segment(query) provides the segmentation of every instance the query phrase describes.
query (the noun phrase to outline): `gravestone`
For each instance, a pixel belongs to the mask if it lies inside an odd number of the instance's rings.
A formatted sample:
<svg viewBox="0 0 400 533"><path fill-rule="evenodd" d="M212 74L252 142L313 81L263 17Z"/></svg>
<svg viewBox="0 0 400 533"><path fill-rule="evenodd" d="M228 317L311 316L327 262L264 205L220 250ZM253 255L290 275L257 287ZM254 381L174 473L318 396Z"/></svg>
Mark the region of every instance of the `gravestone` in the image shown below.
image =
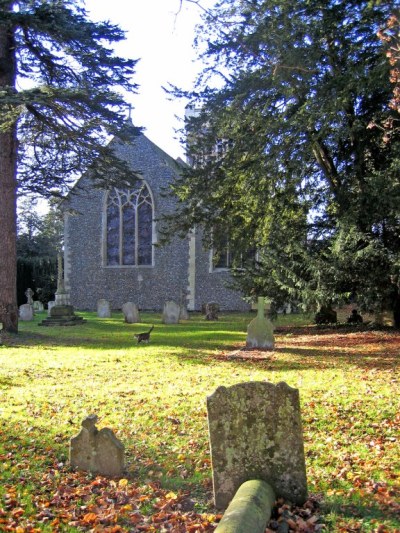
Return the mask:
<svg viewBox="0 0 400 533"><path fill-rule="evenodd" d="M307 497L307 484L298 390L290 387L282 382L276 385L266 382L249 382L234 385L228 388L220 386L207 400L208 419L213 477L214 498L216 507L222 509L226 508L237 490L244 482L253 479L263 480L270 484L276 495L297 504L303 504Z"/></svg>
<svg viewBox="0 0 400 533"><path fill-rule="evenodd" d="M55 305L55 301L48 301L48 316L52 315L51 314L51 310Z"/></svg>
<svg viewBox="0 0 400 533"><path fill-rule="evenodd" d="M214 320L218 320L218 315L220 308L217 302L208 302L205 307L205 319L208 320L212 321Z"/></svg>
<svg viewBox="0 0 400 533"><path fill-rule="evenodd" d="M179 319L182 320L189 320L189 313L187 307L187 291L181 289L180 294L180 314Z"/></svg>
<svg viewBox="0 0 400 533"><path fill-rule="evenodd" d="M27 298L27 304L33 305L33 297L34 291L30 288L28 288L25 292L25 294Z"/></svg>
<svg viewBox="0 0 400 533"><path fill-rule="evenodd" d="M34 301L33 303L33 307L34 311L41 312L43 312L44 308L43 303L40 301Z"/></svg>
<svg viewBox="0 0 400 533"><path fill-rule="evenodd" d="M70 444L70 463L71 467L110 477L121 476L124 470L124 447L121 441L117 439L111 429L107 428L97 429L95 424L98 420L97 415L91 415L82 421L82 428L79 434L71 439Z"/></svg>
<svg viewBox="0 0 400 533"><path fill-rule="evenodd" d="M124 316L124 319L126 323L136 323L140 322L140 316L139 311L137 305L131 302L126 302L122 307L122 312Z"/></svg>
<svg viewBox="0 0 400 533"><path fill-rule="evenodd" d="M179 323L180 313L181 309L179 305L175 302L171 300L165 302L164 305L162 318L162 322L165 324L175 324Z"/></svg>
<svg viewBox="0 0 400 533"><path fill-rule="evenodd" d="M320 325L323 324L332 324L337 323L337 312L333 309L331 305L323 305L325 306L321 306L320 310L316 313L315 318L315 323Z"/></svg>
<svg viewBox="0 0 400 533"><path fill-rule="evenodd" d="M361 315L358 313L357 309L353 309L351 313L348 317L347 319L347 323L352 324L361 324L363 323L363 319Z"/></svg>
<svg viewBox="0 0 400 533"><path fill-rule="evenodd" d="M75 315L73 305L53 305L50 310L46 319L43 320L38 326L71 326L80 325L86 323L86 320L79 316Z"/></svg>
<svg viewBox="0 0 400 533"><path fill-rule="evenodd" d="M33 311L33 306L29 303L28 303L21 305L19 308L19 317L21 321L32 321L33 319L34 312Z"/></svg>
<svg viewBox="0 0 400 533"><path fill-rule="evenodd" d="M97 303L97 313L98 317L103 318L110 318L111 316L111 310L109 301L105 299L99 299Z"/></svg>
<svg viewBox="0 0 400 533"><path fill-rule="evenodd" d="M70 298L69 294L65 289L63 273L62 258L61 254L58 254L58 270L57 289L55 295L55 302L48 302L48 317L42 321L38 326L73 326L82 324L86 322L83 318L75 315L73 306L69 304Z"/></svg>
<svg viewBox="0 0 400 533"><path fill-rule="evenodd" d="M257 316L248 325L247 331L246 348L260 348L274 350L274 343L273 326L270 320L265 317L265 302L263 297L259 297L257 307Z"/></svg>
<svg viewBox="0 0 400 533"><path fill-rule="evenodd" d="M180 320L189 320L189 313L187 309L186 304L181 304L180 307L180 314L179 316Z"/></svg>

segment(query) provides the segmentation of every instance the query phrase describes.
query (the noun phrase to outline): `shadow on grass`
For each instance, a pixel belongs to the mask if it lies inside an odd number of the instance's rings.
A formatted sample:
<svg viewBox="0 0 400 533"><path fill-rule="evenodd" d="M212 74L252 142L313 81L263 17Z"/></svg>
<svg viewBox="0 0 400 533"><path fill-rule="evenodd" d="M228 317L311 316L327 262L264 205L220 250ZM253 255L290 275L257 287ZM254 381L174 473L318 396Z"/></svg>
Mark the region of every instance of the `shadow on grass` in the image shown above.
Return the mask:
<svg viewBox="0 0 400 533"><path fill-rule="evenodd" d="M156 313L142 313L142 323L128 324L124 322L122 314L114 313L111 319L100 319L93 313L79 313L88 320L85 324L67 327L37 327L43 316L36 316L34 322L22 323L19 334L7 338L3 344L16 347L38 346L48 349L58 346L82 348L97 350L129 350L130 355L134 355L136 349L145 350L147 345L142 344L138 345L133 336L137 332L145 331L154 323L155 328L151 336L150 348L165 349L164 357L176 357L191 364L207 365L211 361L226 362L256 366L272 371L281 371L329 368L334 364L354 365L364 369L391 369L396 363L400 349L400 332L388 329L375 331L362 327L343 327L323 328L315 326L280 326L275 329L276 345L274 352L240 350L244 347L246 325L253 316L240 314L224 315L216 322L207 321L200 315L195 315L189 320L176 325L166 325L161 322L161 315Z"/></svg>
<svg viewBox="0 0 400 533"><path fill-rule="evenodd" d="M326 522L329 524L331 516L335 522L337 517L349 520L361 520L365 519L377 525L390 522L395 529L389 529L392 531L399 531L397 528L400 524L398 512L394 509L389 508L385 505L379 506L378 502L365 501L361 498L353 503L349 502L348 498L344 498L337 497L332 499L331 497L324 501L321 507ZM349 529L349 531L361 531L358 529ZM389 531L388 529L382 529L382 531ZM380 531L380 529L374 529L374 531Z"/></svg>

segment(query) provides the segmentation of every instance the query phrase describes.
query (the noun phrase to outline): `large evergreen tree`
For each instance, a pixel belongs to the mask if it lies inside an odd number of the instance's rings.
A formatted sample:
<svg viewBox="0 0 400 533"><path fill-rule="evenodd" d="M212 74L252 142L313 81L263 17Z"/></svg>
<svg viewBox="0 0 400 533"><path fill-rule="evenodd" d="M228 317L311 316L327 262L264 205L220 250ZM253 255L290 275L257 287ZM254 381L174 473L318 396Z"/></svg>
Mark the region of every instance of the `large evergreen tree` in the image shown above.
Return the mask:
<svg viewBox="0 0 400 533"><path fill-rule="evenodd" d="M200 77L195 92L187 95L201 111L189 121L190 156L197 165L175 184L175 190L183 201L175 218L169 221L171 231L184 231L199 223L203 225L211 244L218 245L218 236L229 233L230 245L234 250L259 249L258 261L237 272L236 280L247 293L268 294L277 304L291 300L317 306L325 301L356 296L367 306L383 306L392 298L398 299L400 238L399 139L395 134L388 144L377 125L391 117L389 67L377 31L387 20L394 6L387 2L360 0L219 0L214 8L206 14L197 38L208 65ZM215 151L216 138L222 140L220 151Z"/></svg>
<svg viewBox="0 0 400 533"><path fill-rule="evenodd" d="M110 22L93 23L88 18L81 0L0 0L0 265L0 321L6 331L16 332L18 327L16 292L16 204L17 192L24 195L27 191L45 196L63 194L76 177L96 159L95 176L99 182L107 182L133 179L126 165L117 160L105 142L107 135L121 133L126 108L121 92L135 90L135 84L131 81L136 61L117 57L111 46L124 38L123 32Z"/></svg>

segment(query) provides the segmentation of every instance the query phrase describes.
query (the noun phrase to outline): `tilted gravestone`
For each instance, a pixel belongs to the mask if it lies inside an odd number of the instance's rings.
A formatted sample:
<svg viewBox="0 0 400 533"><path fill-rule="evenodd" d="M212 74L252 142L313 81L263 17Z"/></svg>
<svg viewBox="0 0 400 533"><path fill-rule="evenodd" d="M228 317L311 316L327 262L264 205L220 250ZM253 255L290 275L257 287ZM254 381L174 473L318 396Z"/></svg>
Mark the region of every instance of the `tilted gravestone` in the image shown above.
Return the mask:
<svg viewBox="0 0 400 533"><path fill-rule="evenodd" d="M165 324L175 324L179 323L179 321L181 310L180 305L171 300L165 302L163 310L162 321Z"/></svg>
<svg viewBox="0 0 400 533"><path fill-rule="evenodd" d="M294 503L303 504L307 497L307 484L298 390L290 387L282 382L276 385L266 382L249 382L234 385L228 388L220 386L207 400L207 404L215 505L221 509L225 509L241 485L248 480L257 479L264 480L272 487L276 495L289 500Z"/></svg>
<svg viewBox="0 0 400 533"><path fill-rule="evenodd" d="M91 415L82 421L82 428L79 434L71 439L70 444L70 463L71 467L110 477L121 476L124 470L124 447L120 440L116 438L111 429L107 428L97 429L95 425L98 420L97 415Z"/></svg>
<svg viewBox="0 0 400 533"><path fill-rule="evenodd" d="M99 318L110 318L111 316L111 310L109 301L105 299L99 299L97 302L97 314Z"/></svg>
<svg viewBox="0 0 400 533"><path fill-rule="evenodd" d="M122 312L124 316L124 319L126 323L136 323L140 322L140 316L139 311L137 305L131 302L127 302L123 304L122 308Z"/></svg>

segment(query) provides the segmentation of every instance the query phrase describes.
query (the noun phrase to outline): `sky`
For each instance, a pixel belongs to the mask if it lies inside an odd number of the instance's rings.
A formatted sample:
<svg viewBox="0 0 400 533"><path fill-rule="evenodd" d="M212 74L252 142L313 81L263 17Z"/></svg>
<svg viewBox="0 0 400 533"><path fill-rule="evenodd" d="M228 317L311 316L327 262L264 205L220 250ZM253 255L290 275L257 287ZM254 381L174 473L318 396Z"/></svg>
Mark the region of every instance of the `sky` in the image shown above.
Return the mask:
<svg viewBox="0 0 400 533"><path fill-rule="evenodd" d="M201 71L201 65L196 56L193 46L196 24L200 22L201 9L194 4L183 0L181 7L180 0L86 0L85 4L90 18L95 21L108 20L116 24L126 32L126 41L117 45L116 52L121 56L140 60L136 66L136 73L134 80L139 86L137 95L129 97L129 103L133 104L132 119L135 125L143 127L146 136L174 158L180 157L184 158L184 149L180 144L176 130L183 124L185 101L172 101L162 88L171 84L183 89L192 89L197 72ZM204 6L211 5L214 0L200 0Z"/></svg>

